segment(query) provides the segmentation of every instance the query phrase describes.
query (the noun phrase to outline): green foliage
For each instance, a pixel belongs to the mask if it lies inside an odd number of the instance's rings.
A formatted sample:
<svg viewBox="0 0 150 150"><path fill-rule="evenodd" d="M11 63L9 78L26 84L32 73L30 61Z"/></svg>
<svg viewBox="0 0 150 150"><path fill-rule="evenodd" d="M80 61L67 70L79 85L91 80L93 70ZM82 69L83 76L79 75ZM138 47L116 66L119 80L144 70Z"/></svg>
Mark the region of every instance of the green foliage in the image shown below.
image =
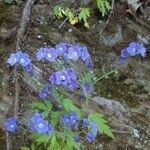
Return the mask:
<svg viewBox="0 0 150 150"><path fill-rule="evenodd" d="M99 10L101 11L102 15L102 16L106 15L109 9L110 9L110 5L107 0L96 0L96 3Z"/></svg>
<svg viewBox="0 0 150 150"><path fill-rule="evenodd" d="M81 112L79 108L75 106L71 100L69 99L63 99L62 102L62 104L64 108L67 112L75 112L79 115L77 116L81 116Z"/></svg>
<svg viewBox="0 0 150 150"><path fill-rule="evenodd" d="M63 7L58 5L54 7L53 10L54 15L59 19L63 18L65 14L65 11Z"/></svg>
<svg viewBox="0 0 150 150"><path fill-rule="evenodd" d="M20 147L20 150L30 150L30 148L28 147L22 146L24 147Z"/></svg>
<svg viewBox="0 0 150 150"><path fill-rule="evenodd" d="M51 138L51 135L48 135L36 133L32 133L29 137L30 139L38 143L39 144L43 144L47 145L47 144Z"/></svg>
<svg viewBox="0 0 150 150"><path fill-rule="evenodd" d="M83 21L84 22L84 26L88 28L89 28L88 19L90 16L90 9L88 8L81 8L80 7L79 12L78 18L80 22Z"/></svg>
<svg viewBox="0 0 150 150"><path fill-rule="evenodd" d="M110 127L107 125L107 121L104 119L102 114L96 113L91 113L88 118L93 121L95 121L98 127L100 133L102 134L106 134L107 136L112 138L113 140L114 138L113 132L112 134Z"/></svg>
<svg viewBox="0 0 150 150"><path fill-rule="evenodd" d="M52 104L49 102L51 101L45 100L40 102L36 102L32 104L31 105L32 109L36 110L41 111L44 118L47 118L49 115L52 109Z"/></svg>

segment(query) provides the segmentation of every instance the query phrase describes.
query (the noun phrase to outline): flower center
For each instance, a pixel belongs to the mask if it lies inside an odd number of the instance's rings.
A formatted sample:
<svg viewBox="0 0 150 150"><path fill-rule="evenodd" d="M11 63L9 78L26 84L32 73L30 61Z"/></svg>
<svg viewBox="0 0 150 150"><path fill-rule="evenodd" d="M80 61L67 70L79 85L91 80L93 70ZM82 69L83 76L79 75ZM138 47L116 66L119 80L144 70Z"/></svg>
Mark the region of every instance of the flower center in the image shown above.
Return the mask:
<svg viewBox="0 0 150 150"><path fill-rule="evenodd" d="M50 54L46 55L50 58L53 56Z"/></svg>
<svg viewBox="0 0 150 150"><path fill-rule="evenodd" d="M64 81L66 79L65 76L61 76L60 79L62 81Z"/></svg>
<svg viewBox="0 0 150 150"><path fill-rule="evenodd" d="M25 61L22 57L20 60L21 63L24 63Z"/></svg>
<svg viewBox="0 0 150 150"><path fill-rule="evenodd" d="M11 126L10 124L10 128L14 128L14 127L13 123Z"/></svg>
<svg viewBox="0 0 150 150"><path fill-rule="evenodd" d="M41 123L37 126L39 126L39 128L43 128L44 127L43 123Z"/></svg>

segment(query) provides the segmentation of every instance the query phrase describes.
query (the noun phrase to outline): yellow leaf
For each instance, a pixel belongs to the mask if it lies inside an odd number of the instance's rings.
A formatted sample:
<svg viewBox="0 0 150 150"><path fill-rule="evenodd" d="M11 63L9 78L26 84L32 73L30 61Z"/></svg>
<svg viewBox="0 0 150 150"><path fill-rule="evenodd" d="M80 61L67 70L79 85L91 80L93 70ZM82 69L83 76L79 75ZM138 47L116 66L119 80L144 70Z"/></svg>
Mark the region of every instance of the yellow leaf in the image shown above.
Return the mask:
<svg viewBox="0 0 150 150"><path fill-rule="evenodd" d="M89 26L88 22L85 22L84 25L86 28L89 28Z"/></svg>

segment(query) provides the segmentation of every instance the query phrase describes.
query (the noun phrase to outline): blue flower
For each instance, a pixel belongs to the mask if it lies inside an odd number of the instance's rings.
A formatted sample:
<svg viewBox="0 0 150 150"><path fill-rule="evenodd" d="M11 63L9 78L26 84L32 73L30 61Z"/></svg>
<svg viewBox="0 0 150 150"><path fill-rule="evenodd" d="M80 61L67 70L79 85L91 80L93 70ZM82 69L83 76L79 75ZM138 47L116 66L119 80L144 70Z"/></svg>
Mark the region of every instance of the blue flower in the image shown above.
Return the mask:
<svg viewBox="0 0 150 150"><path fill-rule="evenodd" d="M125 59L129 57L130 56L127 50L127 48L125 48L121 50L121 58L125 58Z"/></svg>
<svg viewBox="0 0 150 150"><path fill-rule="evenodd" d="M45 57L48 61L53 62L55 61L58 55L56 52L57 51L53 48L47 48L46 52L46 56Z"/></svg>
<svg viewBox="0 0 150 150"><path fill-rule="evenodd" d="M89 120L85 118L85 119L82 120L82 123L83 127L88 128L90 124L90 121Z"/></svg>
<svg viewBox="0 0 150 150"><path fill-rule="evenodd" d="M86 59L84 62L88 69L91 70L92 70L94 66L91 61L91 59Z"/></svg>
<svg viewBox="0 0 150 150"><path fill-rule="evenodd" d="M127 52L128 52L130 56L141 55L143 57L147 56L146 55L146 48L142 45L144 44L140 44L136 42L131 42L129 45L128 49L127 47Z"/></svg>
<svg viewBox="0 0 150 150"><path fill-rule="evenodd" d="M60 118L60 123L66 126L67 127L71 128L72 129L78 129L78 126L80 122L80 120L75 112L71 112L70 114L66 115L62 115Z"/></svg>
<svg viewBox="0 0 150 150"><path fill-rule="evenodd" d="M88 59L90 59L90 54L88 53L88 49L86 47L82 47L80 48L81 54L81 58L84 62L85 61Z"/></svg>
<svg viewBox="0 0 150 150"><path fill-rule="evenodd" d="M80 138L77 134L74 138L74 139L76 143L80 143Z"/></svg>
<svg viewBox="0 0 150 150"><path fill-rule="evenodd" d="M142 45L144 44L140 44L136 42L131 42L128 47L121 50L121 54L118 61L119 64L123 64L128 57L136 56L136 55L144 57L146 56L146 48Z"/></svg>
<svg viewBox="0 0 150 150"><path fill-rule="evenodd" d="M38 61L39 61L45 58L46 56L46 54L47 48L42 48L42 47L38 49L37 48L36 57Z"/></svg>
<svg viewBox="0 0 150 150"><path fill-rule="evenodd" d="M90 142L94 141L95 139L95 137L90 131L86 136L87 141Z"/></svg>
<svg viewBox="0 0 150 150"><path fill-rule="evenodd" d="M51 86L49 85L47 85L45 86L41 89L39 93L39 97L42 99L44 99L48 98L48 97L51 93Z"/></svg>
<svg viewBox="0 0 150 150"><path fill-rule="evenodd" d="M65 69L61 71L53 72L49 78L49 81L54 85L63 85L63 86L68 88L72 90L76 89L77 88L78 88L77 76L73 68L69 68Z"/></svg>
<svg viewBox="0 0 150 150"><path fill-rule="evenodd" d="M91 124L91 134L92 132L94 136L96 136L98 132L98 130L96 122L92 121Z"/></svg>
<svg viewBox="0 0 150 150"><path fill-rule="evenodd" d="M16 132L18 128L18 124L19 124L17 120L13 117L9 117L11 118L8 118L4 124L4 128L8 131L12 132Z"/></svg>
<svg viewBox="0 0 150 150"><path fill-rule="evenodd" d="M68 51L66 55L68 56L65 56L69 59L76 61L77 61L80 56L80 49L78 45L71 45L73 46L69 47Z"/></svg>
<svg viewBox="0 0 150 150"><path fill-rule="evenodd" d="M25 67L29 65L31 62L31 61L28 54L24 53L23 53L20 51L16 53L17 57L18 59L19 57L19 64L20 64Z"/></svg>
<svg viewBox="0 0 150 150"><path fill-rule="evenodd" d="M54 128L50 125L48 121L43 119L43 116L39 113L35 113L32 117L30 123L29 124L29 128L33 131L38 133L47 134L51 134L53 132Z"/></svg>
<svg viewBox="0 0 150 150"><path fill-rule="evenodd" d="M59 55L62 55L66 53L68 49L68 44L66 43L59 43L61 44L57 44L55 48L56 49L56 53Z"/></svg>
<svg viewBox="0 0 150 150"><path fill-rule="evenodd" d="M17 59L16 54L11 54L8 60L7 59L7 63L11 65L12 66L14 66L18 61L18 57Z"/></svg>
<svg viewBox="0 0 150 150"><path fill-rule="evenodd" d="M28 54L26 53L24 53L20 51L19 51L15 53L10 55L9 60L8 58L7 63L11 65L12 66L18 63L19 63L21 66L26 67L31 63L31 61Z"/></svg>
<svg viewBox="0 0 150 150"><path fill-rule="evenodd" d="M93 86L89 83L85 83L83 86L84 91L88 93L89 93L93 90Z"/></svg>

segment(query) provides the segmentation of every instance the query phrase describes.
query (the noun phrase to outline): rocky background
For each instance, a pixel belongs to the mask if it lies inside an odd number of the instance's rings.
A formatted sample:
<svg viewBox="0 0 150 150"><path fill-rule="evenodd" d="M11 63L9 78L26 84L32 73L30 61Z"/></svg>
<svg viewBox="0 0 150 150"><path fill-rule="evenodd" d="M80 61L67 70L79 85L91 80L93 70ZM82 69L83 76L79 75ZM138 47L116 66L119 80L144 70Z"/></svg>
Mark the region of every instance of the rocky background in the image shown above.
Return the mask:
<svg viewBox="0 0 150 150"><path fill-rule="evenodd" d="M53 46L58 43L63 41L74 42L83 44L89 48L95 67L95 71L99 76L110 70L116 66L116 62L122 48L127 47L130 42L135 40L141 42L146 46L148 51L146 58L131 58L121 67L119 72L100 81L95 86L95 91L93 99L93 105L88 109L103 113L108 119L111 127L115 135L116 139L115 142L105 137L100 136L96 143L89 145L85 142L85 149L100 150L150 150L150 65L150 3L147 1L142 1L138 4L136 0L116 0L111 18L110 16L108 23L108 14L106 17L102 17L99 11L96 9L91 0L80 0L75 1L65 0L39 0L34 3L31 15L30 22L26 31L26 37L21 43L21 47L32 56L33 62L38 69L38 71L43 71L44 66L43 66L35 61L35 51L38 47L45 46ZM23 2L18 5L5 5L3 1L0 1L0 71L0 123L2 125L7 115L11 114L13 105L15 91L14 86L14 82L15 78L12 69L7 66L6 61L10 53L15 52L17 31L19 27L25 2ZM83 5L93 7L94 11L93 11L89 20L90 25L89 29L84 28L83 25L72 26L67 22L60 28L63 20L57 20L52 13L52 8L57 4L65 1L67 6L71 6L75 8ZM28 109L27 103L31 100L37 100L34 84L23 76L19 80L20 112L26 117L29 115L26 110ZM19 134L16 137L12 135L12 137L19 142L14 141L14 149L19 149L19 147L25 143L28 143L23 135ZM1 129L0 134L0 148L5 150L5 134Z"/></svg>

